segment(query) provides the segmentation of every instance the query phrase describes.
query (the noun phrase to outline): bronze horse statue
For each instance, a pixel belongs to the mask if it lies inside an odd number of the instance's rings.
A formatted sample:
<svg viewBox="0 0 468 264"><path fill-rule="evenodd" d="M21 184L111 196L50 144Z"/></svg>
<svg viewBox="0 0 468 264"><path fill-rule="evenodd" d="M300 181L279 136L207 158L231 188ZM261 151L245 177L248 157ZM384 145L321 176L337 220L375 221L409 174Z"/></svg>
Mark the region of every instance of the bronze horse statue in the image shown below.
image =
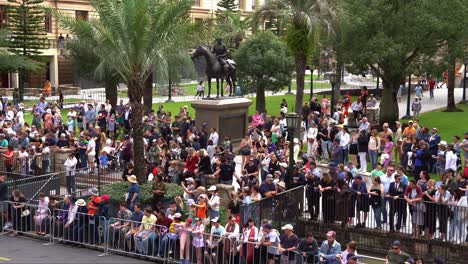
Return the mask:
<svg viewBox="0 0 468 264"><path fill-rule="evenodd" d="M225 96L224 95L223 91L224 79L230 85L229 96L233 95L233 89L235 88L236 76L235 64L233 60L229 60L227 70L219 63L218 59L215 54L213 54L209 48L205 46L199 46L192 55L192 60L199 57L204 57L207 63L205 73L207 77L208 85L208 94L207 98L210 98L211 92L211 79L214 78L216 79L217 90L217 94L216 98L219 98L219 94L220 88L219 83L221 80L221 97Z"/></svg>

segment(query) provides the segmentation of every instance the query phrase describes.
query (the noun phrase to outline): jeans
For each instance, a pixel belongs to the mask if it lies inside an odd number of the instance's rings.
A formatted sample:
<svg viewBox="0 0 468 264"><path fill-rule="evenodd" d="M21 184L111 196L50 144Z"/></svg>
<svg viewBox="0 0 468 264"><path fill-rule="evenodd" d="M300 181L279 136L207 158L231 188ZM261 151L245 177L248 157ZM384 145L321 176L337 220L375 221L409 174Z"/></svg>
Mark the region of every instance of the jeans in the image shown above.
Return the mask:
<svg viewBox="0 0 468 264"><path fill-rule="evenodd" d="M348 161L348 148L343 148L343 162L345 165Z"/></svg>
<svg viewBox="0 0 468 264"><path fill-rule="evenodd" d="M219 217L219 209L218 211L216 210L211 209L210 208L209 213L210 220L216 217Z"/></svg>
<svg viewBox="0 0 468 264"><path fill-rule="evenodd" d="M380 228L382 224L382 206L376 206L372 205L372 208L374 212L374 216L376 223L377 227L379 227Z"/></svg>
<svg viewBox="0 0 468 264"><path fill-rule="evenodd" d="M226 181L220 180L220 184L231 185L232 185L233 180L232 182L232 180L228 180Z"/></svg>
<svg viewBox="0 0 468 264"><path fill-rule="evenodd" d="M454 217L450 219L449 226L450 230L449 231L449 240L455 242L455 243L459 243L463 242L463 238L464 229L463 225L464 223L463 219L457 219L457 218L456 214ZM457 236L455 238L455 231L458 230L457 232Z"/></svg>
<svg viewBox="0 0 468 264"><path fill-rule="evenodd" d="M323 154L323 156L322 154L323 159L327 159L327 161L330 157L329 158L328 147L328 141L321 140L321 146Z"/></svg>
<svg viewBox="0 0 468 264"><path fill-rule="evenodd" d="M159 255L163 257L167 256L168 253L169 255L169 251L174 251L178 240L178 236L176 234L168 233L162 238L160 247L159 248Z"/></svg>
<svg viewBox="0 0 468 264"><path fill-rule="evenodd" d="M371 165L372 170L374 170L376 166L377 162L377 150L370 150L368 151L369 153L369 158Z"/></svg>
<svg viewBox="0 0 468 264"><path fill-rule="evenodd" d="M135 239L135 243L136 251L144 255L147 255L148 253L148 241L153 241L157 235L154 231L151 231L151 232L147 234L146 238L143 238L143 237L139 235L134 238Z"/></svg>

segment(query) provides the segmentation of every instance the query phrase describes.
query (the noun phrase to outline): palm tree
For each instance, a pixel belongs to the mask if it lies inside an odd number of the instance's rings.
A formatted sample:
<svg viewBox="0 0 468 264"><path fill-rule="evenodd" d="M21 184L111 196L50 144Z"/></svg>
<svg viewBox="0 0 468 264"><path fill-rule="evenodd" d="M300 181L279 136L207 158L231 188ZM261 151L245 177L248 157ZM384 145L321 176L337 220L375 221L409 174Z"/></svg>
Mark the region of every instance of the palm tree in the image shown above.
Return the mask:
<svg viewBox="0 0 468 264"><path fill-rule="evenodd" d="M167 55L180 50L179 43L184 43L186 38L191 37L187 34L190 23L189 14L191 6L191 0L90 0L96 12L98 18L88 21L81 21L65 15L59 15L63 27L72 33L90 39L96 45L92 48L99 60L99 67L110 67L127 84L130 104L132 110L131 121L132 129L135 172L139 182L144 182L146 178L146 167L143 138L143 125L141 121L143 116L143 93L146 81L160 63L167 63Z"/></svg>
<svg viewBox="0 0 468 264"><path fill-rule="evenodd" d="M22 69L30 71L35 71L40 69L40 64L35 61L28 58L24 56L14 54L2 48L8 47L8 36L9 32L6 30L1 30L0 33L0 47L0 70L5 71Z"/></svg>
<svg viewBox="0 0 468 264"><path fill-rule="evenodd" d="M225 17L224 23L217 23L215 31L215 35L222 38L234 48L237 49L239 48L240 44L246 37L251 28L252 24L250 17L242 17L242 12L234 12L227 11L223 14Z"/></svg>
<svg viewBox="0 0 468 264"><path fill-rule="evenodd" d="M318 43L317 38L324 29L328 33L332 33L332 23L336 18L335 6L326 0L274 0L264 5L254 16L254 21L263 23L268 20L274 20L277 32L282 33L285 27L285 33L286 41L293 53L295 59L296 77L296 82L297 86L295 111L299 113L301 112L304 90L304 81L307 59L315 43Z"/></svg>

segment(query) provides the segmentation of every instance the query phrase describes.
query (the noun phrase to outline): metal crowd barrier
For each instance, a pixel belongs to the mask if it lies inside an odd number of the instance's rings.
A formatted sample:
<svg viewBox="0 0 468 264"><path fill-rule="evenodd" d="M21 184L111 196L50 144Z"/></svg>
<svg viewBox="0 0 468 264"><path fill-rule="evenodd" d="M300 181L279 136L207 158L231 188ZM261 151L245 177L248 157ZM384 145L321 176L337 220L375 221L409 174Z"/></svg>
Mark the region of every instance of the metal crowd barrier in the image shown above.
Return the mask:
<svg viewBox="0 0 468 264"><path fill-rule="evenodd" d="M106 238L105 231L107 227L107 221L104 216L98 217L71 209L70 210L54 209L53 212L53 216L50 222L51 238L51 243L62 243L86 246L105 251L106 246ZM77 208L74 204L72 208Z"/></svg>
<svg viewBox="0 0 468 264"><path fill-rule="evenodd" d="M46 207L42 207L36 204L7 201L2 201L0 204L0 221L2 233L4 235L16 236L18 234L36 237L47 237L51 238L50 233L50 227L51 211Z"/></svg>

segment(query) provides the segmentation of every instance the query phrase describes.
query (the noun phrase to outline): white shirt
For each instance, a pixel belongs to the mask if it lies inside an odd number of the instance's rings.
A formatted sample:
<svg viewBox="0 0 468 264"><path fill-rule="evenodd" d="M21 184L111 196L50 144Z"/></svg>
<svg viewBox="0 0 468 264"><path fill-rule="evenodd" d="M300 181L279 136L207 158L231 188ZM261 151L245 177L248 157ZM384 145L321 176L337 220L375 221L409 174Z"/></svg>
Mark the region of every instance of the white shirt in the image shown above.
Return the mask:
<svg viewBox="0 0 468 264"><path fill-rule="evenodd" d="M89 149L88 155L94 155L96 154L95 151L96 144L94 139L92 137L90 141L89 139L88 146L88 151Z"/></svg>
<svg viewBox="0 0 468 264"><path fill-rule="evenodd" d="M245 243L249 242L249 236L251 232L251 231L253 228L254 234L254 241L250 241L252 243L257 241L258 239L259 231L257 227L253 226L252 228L248 228L250 227L244 228L243 235L243 239L244 243Z"/></svg>
<svg viewBox="0 0 468 264"><path fill-rule="evenodd" d="M349 133L343 132L341 132L341 136L339 137L340 141L340 146L344 148L347 148L348 145L350 140L350 136Z"/></svg>
<svg viewBox="0 0 468 264"><path fill-rule="evenodd" d="M66 162L65 160L64 166L66 167L66 172L72 172L70 175L71 176L75 175L74 174L77 163L77 161L76 157L72 157L74 158L67 158ZM69 176L68 173L67 174L67 176Z"/></svg>
<svg viewBox="0 0 468 264"><path fill-rule="evenodd" d="M219 137L218 133L215 131L216 132L212 132L210 135L209 140L212 140L213 144L213 146L217 146L218 145Z"/></svg>
<svg viewBox="0 0 468 264"><path fill-rule="evenodd" d="M208 202L208 204L212 210L217 211L219 211L220 202L220 198L218 194L216 194L212 195L212 196Z"/></svg>
<svg viewBox="0 0 468 264"><path fill-rule="evenodd" d="M225 235L229 238L238 238L240 234L240 229L238 224L236 222L235 225L233 232L228 232L226 231L228 226L233 225L230 223L226 225L225 230Z"/></svg>
<svg viewBox="0 0 468 264"><path fill-rule="evenodd" d="M68 214L67 224L72 224L76 216L76 215L78 208L79 207L74 204L73 204L69 207Z"/></svg>
<svg viewBox="0 0 468 264"><path fill-rule="evenodd" d="M18 111L16 116L18 121L18 123L22 124L20 125L23 126L24 126L25 121L24 118L24 114L22 110L21 110L19 111Z"/></svg>
<svg viewBox="0 0 468 264"><path fill-rule="evenodd" d="M310 127L308 130L307 134L307 138L310 139L311 139L311 138L315 140L317 136L318 132L318 129L314 127Z"/></svg>
<svg viewBox="0 0 468 264"><path fill-rule="evenodd" d="M14 117L14 112L11 110L10 110L6 112L5 120L10 121L12 121Z"/></svg>
<svg viewBox="0 0 468 264"><path fill-rule="evenodd" d="M445 169L452 169L455 171L457 171L457 158L456 154L452 151L446 151L445 158L446 158L445 165Z"/></svg>

